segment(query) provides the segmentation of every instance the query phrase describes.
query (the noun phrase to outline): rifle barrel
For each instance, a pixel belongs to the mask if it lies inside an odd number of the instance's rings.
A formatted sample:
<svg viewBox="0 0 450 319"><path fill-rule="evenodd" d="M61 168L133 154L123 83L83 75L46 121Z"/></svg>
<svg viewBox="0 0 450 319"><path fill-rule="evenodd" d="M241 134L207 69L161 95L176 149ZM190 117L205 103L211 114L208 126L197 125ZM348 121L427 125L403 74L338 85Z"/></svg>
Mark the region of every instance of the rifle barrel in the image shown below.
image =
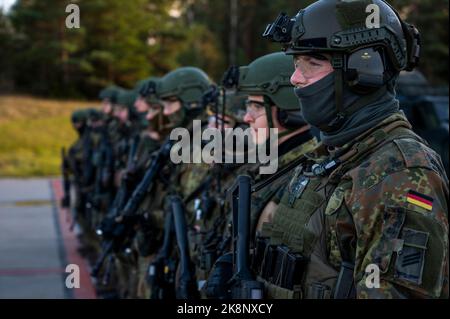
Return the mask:
<svg viewBox="0 0 450 319"><path fill-rule="evenodd" d="M252 277L249 268L249 257L250 227L251 192L251 177L244 175L238 176L238 224L237 226L238 232L236 256L237 265L237 271L240 275L240 278L250 280Z"/></svg>

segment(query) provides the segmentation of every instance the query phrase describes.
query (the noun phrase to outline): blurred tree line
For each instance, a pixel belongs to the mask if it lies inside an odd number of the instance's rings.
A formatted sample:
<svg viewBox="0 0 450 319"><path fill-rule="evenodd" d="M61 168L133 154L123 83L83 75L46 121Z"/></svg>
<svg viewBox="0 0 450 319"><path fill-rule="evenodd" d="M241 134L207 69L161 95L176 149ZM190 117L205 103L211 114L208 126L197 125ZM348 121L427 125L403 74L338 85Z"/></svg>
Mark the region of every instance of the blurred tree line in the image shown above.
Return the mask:
<svg viewBox="0 0 450 319"><path fill-rule="evenodd" d="M226 68L232 64L244 65L257 57L280 49L279 45L270 43L261 37L267 23L272 22L281 10L293 16L299 9L314 1L284 0L119 0L18 0L8 14L0 13L0 90L10 90L48 96L93 98L99 89L111 83L131 88L137 81L150 75L162 75L174 68L185 65L193 65L204 69L214 80L219 81ZM391 2L409 22L413 23L421 30L423 44L421 69L433 84L448 84L448 0L396 0ZM64 9L70 3L76 3L80 9L81 29L68 29L65 25L67 14Z"/></svg>

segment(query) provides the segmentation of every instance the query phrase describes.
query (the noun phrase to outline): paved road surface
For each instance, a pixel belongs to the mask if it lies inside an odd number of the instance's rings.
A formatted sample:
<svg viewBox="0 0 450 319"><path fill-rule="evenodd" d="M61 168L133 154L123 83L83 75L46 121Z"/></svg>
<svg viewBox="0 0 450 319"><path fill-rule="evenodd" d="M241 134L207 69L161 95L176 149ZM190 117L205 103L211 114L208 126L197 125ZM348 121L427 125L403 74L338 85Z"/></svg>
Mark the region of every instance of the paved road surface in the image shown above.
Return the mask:
<svg viewBox="0 0 450 319"><path fill-rule="evenodd" d="M0 298L50 298L54 299L69 298L94 298L93 289L88 277L85 263L77 253L77 241L75 235L68 230L68 223L63 212L59 208L55 199L61 196L60 184L58 180L42 179L28 179L24 180L12 179L0 179ZM79 264L82 284L80 289L67 289L65 283L67 274L64 269L70 263Z"/></svg>

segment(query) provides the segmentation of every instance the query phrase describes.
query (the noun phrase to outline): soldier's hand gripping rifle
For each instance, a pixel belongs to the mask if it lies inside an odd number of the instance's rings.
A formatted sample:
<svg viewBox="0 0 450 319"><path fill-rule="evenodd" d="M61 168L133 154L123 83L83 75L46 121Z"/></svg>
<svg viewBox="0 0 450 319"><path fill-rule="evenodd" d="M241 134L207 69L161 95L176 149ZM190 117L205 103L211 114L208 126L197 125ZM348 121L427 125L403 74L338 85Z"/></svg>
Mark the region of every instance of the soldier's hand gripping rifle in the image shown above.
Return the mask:
<svg viewBox="0 0 450 319"><path fill-rule="evenodd" d="M164 166L168 159L173 142L169 138L161 147L159 151L154 155L150 165L143 178L130 197L120 214L115 215L115 218L106 219L104 224L103 222L102 233L107 241L104 244L104 248L100 257L97 261L91 273L92 277L97 277L100 270L107 256L114 250L118 250L126 238L130 237L134 231L134 227L138 220L137 216L135 214L139 205L150 187L154 181L161 168Z"/></svg>
<svg viewBox="0 0 450 319"><path fill-rule="evenodd" d="M251 185L251 178L246 175L239 175L236 182L232 187L231 192L233 223L233 256L234 274L230 281L231 287L231 294L233 299L262 299L263 295L263 284L255 280L250 270L249 255L250 231Z"/></svg>
<svg viewBox="0 0 450 319"><path fill-rule="evenodd" d="M186 220L185 212L182 199L177 195L172 195L170 198L175 230L180 261L180 276L176 293L176 299L197 299L199 296L196 283L194 265L190 258L188 236L188 230Z"/></svg>

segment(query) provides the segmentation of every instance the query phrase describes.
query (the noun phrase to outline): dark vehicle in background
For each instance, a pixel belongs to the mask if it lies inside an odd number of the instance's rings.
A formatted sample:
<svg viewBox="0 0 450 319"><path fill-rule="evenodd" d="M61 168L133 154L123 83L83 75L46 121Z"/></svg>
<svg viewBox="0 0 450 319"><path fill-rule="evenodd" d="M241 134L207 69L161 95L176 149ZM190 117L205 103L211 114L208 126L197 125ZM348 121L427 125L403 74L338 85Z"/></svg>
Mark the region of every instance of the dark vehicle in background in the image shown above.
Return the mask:
<svg viewBox="0 0 450 319"><path fill-rule="evenodd" d="M417 71L406 73L401 73L398 81L397 90L397 97L400 102L400 106L413 126L413 130L420 136L425 139L434 150L441 156L448 177L449 175L449 91L448 87L431 87L425 77Z"/></svg>

